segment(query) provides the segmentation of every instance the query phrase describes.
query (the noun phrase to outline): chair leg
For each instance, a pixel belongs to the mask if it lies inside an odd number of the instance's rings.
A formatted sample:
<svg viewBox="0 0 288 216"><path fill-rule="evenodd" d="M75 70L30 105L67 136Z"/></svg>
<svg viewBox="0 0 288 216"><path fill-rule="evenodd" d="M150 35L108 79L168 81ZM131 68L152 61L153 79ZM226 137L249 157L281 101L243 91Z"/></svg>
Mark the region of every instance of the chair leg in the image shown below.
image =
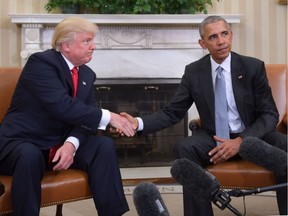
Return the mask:
<svg viewBox="0 0 288 216"><path fill-rule="evenodd" d="M63 216L62 212L63 204L58 204L56 208L56 216Z"/></svg>

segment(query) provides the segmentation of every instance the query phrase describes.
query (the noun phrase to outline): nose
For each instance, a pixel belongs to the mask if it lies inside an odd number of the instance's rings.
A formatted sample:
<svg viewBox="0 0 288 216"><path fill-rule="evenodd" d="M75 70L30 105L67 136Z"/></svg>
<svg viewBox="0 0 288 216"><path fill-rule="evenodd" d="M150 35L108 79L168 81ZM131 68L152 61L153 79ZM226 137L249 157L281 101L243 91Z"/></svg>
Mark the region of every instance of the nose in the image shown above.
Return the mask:
<svg viewBox="0 0 288 216"><path fill-rule="evenodd" d="M96 45L94 41L91 43L91 49L95 50L96 49Z"/></svg>
<svg viewBox="0 0 288 216"><path fill-rule="evenodd" d="M225 38L221 36L219 36L218 39L218 44L222 44L225 43Z"/></svg>

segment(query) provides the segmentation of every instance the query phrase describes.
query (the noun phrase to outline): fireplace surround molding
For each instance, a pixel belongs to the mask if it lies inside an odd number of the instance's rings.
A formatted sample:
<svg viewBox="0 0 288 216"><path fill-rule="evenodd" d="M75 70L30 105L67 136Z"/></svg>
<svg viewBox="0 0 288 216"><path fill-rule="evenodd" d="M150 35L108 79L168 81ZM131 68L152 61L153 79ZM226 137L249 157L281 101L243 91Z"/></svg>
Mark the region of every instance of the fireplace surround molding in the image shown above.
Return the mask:
<svg viewBox="0 0 288 216"><path fill-rule="evenodd" d="M22 67L26 62L27 58L33 53L51 48L51 40L55 25L68 16L80 16L89 20L98 25L99 29L95 38L96 49L93 55L93 60L87 64L96 72L98 78L154 78L181 78L184 70L185 65L202 57L207 52L199 46L198 41L199 37L198 28L199 23L208 15L199 14L195 15L133 15L81 14L74 15L72 14L10 14L11 22L15 24L21 28L21 50L20 54L22 61ZM233 24L240 23L242 15L220 15L226 19L233 29Z"/></svg>

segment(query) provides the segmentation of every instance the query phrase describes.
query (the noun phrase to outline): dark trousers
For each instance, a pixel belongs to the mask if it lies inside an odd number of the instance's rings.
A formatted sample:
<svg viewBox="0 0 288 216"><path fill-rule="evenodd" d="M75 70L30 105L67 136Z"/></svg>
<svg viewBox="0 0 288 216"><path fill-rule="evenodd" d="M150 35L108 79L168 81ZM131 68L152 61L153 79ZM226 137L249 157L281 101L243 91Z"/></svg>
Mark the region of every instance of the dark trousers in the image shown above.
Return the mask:
<svg viewBox="0 0 288 216"><path fill-rule="evenodd" d="M212 136L202 130L200 130L193 135L183 139L176 144L174 151L176 158L187 158L193 161L201 166L206 166L210 164L210 158L207 153L214 148L216 144ZM193 193L187 189L188 188L183 187L183 196L184 212L184 216L213 216L213 212L211 202L207 201L203 201L199 199L199 195ZM287 152L287 136L278 132L274 131L266 135L262 140L270 144ZM277 197L278 208L281 215L287 215L287 187L285 188L281 188L276 191ZM277 183L282 183L287 182L287 176L283 176L281 177L277 177Z"/></svg>
<svg viewBox="0 0 288 216"><path fill-rule="evenodd" d="M114 145L113 141L109 137L91 136L86 143L81 143L81 144L75 155L72 167L78 169L86 171L88 175L89 183L93 197L94 202L99 216L120 216L130 209L129 208L124 193ZM41 197L41 180L46 169L47 165L47 151L42 151L37 147L30 143L21 143L10 152L0 163L0 174L7 175L13 175L13 180L11 190L13 210L13 215L18 216L38 216L40 211Z"/></svg>

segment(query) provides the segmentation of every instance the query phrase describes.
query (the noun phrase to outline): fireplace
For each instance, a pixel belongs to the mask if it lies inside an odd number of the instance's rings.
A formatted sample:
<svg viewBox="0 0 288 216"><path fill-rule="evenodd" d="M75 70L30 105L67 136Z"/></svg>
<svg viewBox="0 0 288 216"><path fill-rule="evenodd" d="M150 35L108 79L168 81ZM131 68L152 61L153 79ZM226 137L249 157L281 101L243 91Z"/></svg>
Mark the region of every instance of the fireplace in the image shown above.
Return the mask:
<svg viewBox="0 0 288 216"><path fill-rule="evenodd" d="M95 90L95 97L97 102L97 106L104 108L116 113L124 111L134 116L140 116L148 115L164 107L173 95L177 89L180 79L112 79L106 80L101 79L96 81ZM157 132L144 136L122 137L117 134L109 133L105 133L105 135L112 137L116 144L116 149L119 161L120 167L125 167L160 166L170 165L174 158L173 155L173 149L176 142L188 134L187 129L187 123L188 119L186 116L181 122L173 126Z"/></svg>

